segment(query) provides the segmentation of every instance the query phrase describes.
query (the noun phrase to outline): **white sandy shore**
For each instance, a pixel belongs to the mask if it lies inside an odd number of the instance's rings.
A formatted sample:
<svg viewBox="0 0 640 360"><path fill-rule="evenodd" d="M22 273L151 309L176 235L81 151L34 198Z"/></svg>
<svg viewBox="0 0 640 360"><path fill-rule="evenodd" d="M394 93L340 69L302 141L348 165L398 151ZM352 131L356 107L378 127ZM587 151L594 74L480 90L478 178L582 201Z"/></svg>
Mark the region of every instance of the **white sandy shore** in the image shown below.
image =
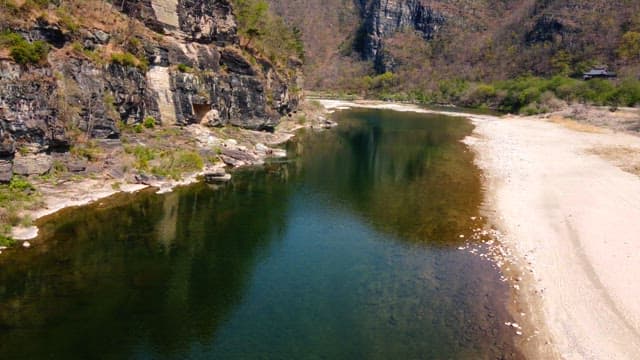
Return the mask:
<svg viewBox="0 0 640 360"><path fill-rule="evenodd" d="M466 142L476 151L478 164L485 174L487 190L487 206L495 212L494 221L506 235L502 242L519 256L521 269L530 271L519 297L540 314L527 314L528 318L538 330L550 337L550 344L533 340L537 347L532 350L530 344L521 344L529 358L604 359L640 359L640 177L623 171L612 163L592 154L589 150L599 147L624 147L640 150L640 137L611 132L595 133L578 132L539 118L476 116L469 116L477 126L474 133ZM435 113L408 105L362 102L321 101L327 108L364 107Z"/></svg>

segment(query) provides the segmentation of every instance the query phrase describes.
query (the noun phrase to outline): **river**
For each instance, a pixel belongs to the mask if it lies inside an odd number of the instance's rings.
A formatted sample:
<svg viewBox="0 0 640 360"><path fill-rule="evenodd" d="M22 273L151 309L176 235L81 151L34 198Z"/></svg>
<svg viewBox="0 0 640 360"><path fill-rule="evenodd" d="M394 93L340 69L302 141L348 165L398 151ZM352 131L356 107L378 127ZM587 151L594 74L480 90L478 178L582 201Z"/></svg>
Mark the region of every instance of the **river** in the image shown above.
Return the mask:
<svg viewBox="0 0 640 360"><path fill-rule="evenodd" d="M474 229L485 227L479 210L483 197L480 174L473 162L473 154L460 141L474 129L466 118L377 110L347 110L334 114L340 126L330 131L302 133L287 145L290 157L258 168L236 171L231 183L217 186L198 184L161 195L146 191L133 195L120 195L83 208L65 210L41 222L41 235L30 249L15 249L0 255L0 359L464 359L523 358L514 345L514 330L503 324L512 320L507 310L510 292L493 263L465 249ZM479 243L473 246L482 254L485 246Z"/></svg>

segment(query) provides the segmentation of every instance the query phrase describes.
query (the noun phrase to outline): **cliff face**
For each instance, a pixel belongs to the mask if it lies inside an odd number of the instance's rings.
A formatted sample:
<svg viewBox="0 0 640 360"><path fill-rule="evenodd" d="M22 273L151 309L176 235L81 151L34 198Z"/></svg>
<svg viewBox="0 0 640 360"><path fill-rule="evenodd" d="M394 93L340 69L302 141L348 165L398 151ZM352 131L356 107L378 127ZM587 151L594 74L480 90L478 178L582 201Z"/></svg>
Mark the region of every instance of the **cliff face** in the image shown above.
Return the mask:
<svg viewBox="0 0 640 360"><path fill-rule="evenodd" d="M363 5L364 20L358 32L358 42L356 46L364 59L373 61L377 72L393 71L396 65L393 57L385 51L385 40L398 32L415 31L426 41L433 39L440 27L444 25L446 21L445 16L418 0L377 0Z"/></svg>
<svg viewBox="0 0 640 360"><path fill-rule="evenodd" d="M30 20L31 14L24 15L23 19L5 24L4 28L33 44L39 40L46 42L51 49L47 57L38 64L18 65L5 51L0 53L0 164L5 171L19 150L24 149L37 153L68 150L80 134L91 139L118 139L121 127L140 123L152 116L156 124L183 125L200 123L211 126L232 125L255 130L270 130L276 126L280 117L295 110L299 99L297 91L298 62L289 62L286 68L278 67L254 50L241 47L232 6L227 0L123 0L110 4L87 3L86 7L101 6L104 18L89 19L70 30L61 19L60 10L49 4L48 11L58 15Z"/></svg>

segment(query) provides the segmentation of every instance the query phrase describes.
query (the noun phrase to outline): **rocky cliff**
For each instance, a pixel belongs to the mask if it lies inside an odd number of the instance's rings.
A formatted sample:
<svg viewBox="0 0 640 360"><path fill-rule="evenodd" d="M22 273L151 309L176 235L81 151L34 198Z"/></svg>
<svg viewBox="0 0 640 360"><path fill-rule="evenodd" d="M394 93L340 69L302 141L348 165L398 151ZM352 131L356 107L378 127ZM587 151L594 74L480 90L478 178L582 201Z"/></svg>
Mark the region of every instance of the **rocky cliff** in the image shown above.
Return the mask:
<svg viewBox="0 0 640 360"><path fill-rule="evenodd" d="M281 118L295 110L300 96L298 78L300 74L298 61L275 62L255 49L241 45L233 6L226 0L121 0L110 3L91 1L48 2L39 8L16 5L10 0L0 22L3 28L0 53L0 182L10 179L17 158L53 152L65 152L78 141L90 139L109 139L117 142L122 128L150 121L155 124L184 125L198 123L210 126L232 125L254 130L272 130ZM35 45L48 50L39 60L20 57L21 51L31 51ZM43 169L33 169L20 174L40 173Z"/></svg>
<svg viewBox="0 0 640 360"><path fill-rule="evenodd" d="M385 49L385 40L391 37L397 32L414 31L419 34L422 39L427 41L432 39L443 24L447 21L444 15L418 0L377 0L362 4L364 17L361 27L358 30L358 41L355 45L365 60L373 60L376 71L382 73L389 71L393 71L396 65L394 59Z"/></svg>

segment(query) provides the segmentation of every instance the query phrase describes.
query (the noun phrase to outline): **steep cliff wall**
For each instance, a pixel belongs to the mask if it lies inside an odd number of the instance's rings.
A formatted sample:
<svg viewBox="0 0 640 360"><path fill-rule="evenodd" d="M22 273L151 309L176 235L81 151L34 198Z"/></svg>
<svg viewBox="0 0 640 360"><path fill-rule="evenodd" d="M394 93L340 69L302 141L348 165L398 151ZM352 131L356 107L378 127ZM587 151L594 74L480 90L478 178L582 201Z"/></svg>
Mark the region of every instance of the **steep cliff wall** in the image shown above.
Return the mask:
<svg viewBox="0 0 640 360"><path fill-rule="evenodd" d="M231 125L256 130L274 129L281 117L295 110L299 99L299 63L291 60L285 64L276 64L254 49L241 46L232 5L226 0L125 0L115 2L113 6L97 0L68 2L64 5L50 4L41 9L17 9L13 19L2 19L1 25L5 30L0 41L0 159L5 169L19 150L37 153L68 150L79 138L118 140L122 127L141 123L147 118L153 118L156 124L183 125L198 123L213 126ZM21 61L14 52L17 46L29 48L41 40L50 49L44 58L37 61Z"/></svg>
<svg viewBox="0 0 640 360"><path fill-rule="evenodd" d="M418 0L379 0L370 2L364 12L364 20L359 31L359 39L356 45L357 49L366 60L372 60L376 69L379 73L394 70L395 65L393 57L386 53L384 47L385 41L396 33L406 31L415 31L426 41L433 39L436 33L445 23L445 16Z"/></svg>

